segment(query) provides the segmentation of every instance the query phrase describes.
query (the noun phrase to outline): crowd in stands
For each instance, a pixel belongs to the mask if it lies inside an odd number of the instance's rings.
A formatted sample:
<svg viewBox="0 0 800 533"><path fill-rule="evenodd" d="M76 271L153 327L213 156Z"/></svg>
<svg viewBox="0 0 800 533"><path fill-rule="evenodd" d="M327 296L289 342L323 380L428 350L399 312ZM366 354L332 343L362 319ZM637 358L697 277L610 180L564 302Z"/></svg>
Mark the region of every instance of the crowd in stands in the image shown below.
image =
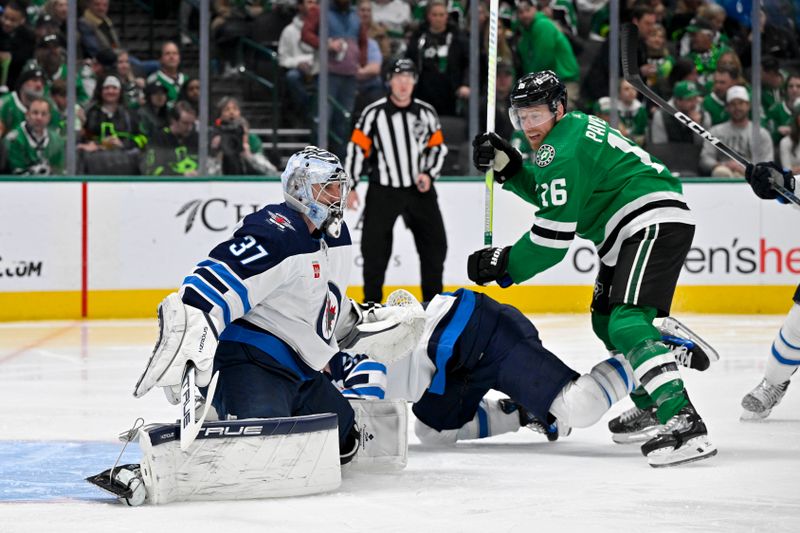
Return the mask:
<svg viewBox="0 0 800 533"><path fill-rule="evenodd" d="M73 126L79 138L79 172L103 174L115 169L158 175L196 174L200 82L181 68L180 32L187 25L195 3L183 0L175 23L176 42L163 42L156 57L138 57L125 51L109 12L109 3L126 0L85 0L79 3L76 123L67 126L65 43L67 0L0 0L0 137L0 173L47 174L63 172L65 129ZM773 160L800 173L800 52L799 41L800 7L790 0L764 0L761 21L761 100L753 103L750 76L752 37L747 13L739 14L734 0L620 0L621 18L639 27L639 70L647 85L736 150L753 160ZM444 126L445 143L451 133L462 140L468 117L470 93L479 92L481 122L485 120L488 41L488 0L479 2L480 86L469 86L470 2L466 0L330 0L328 14L329 116L330 148L341 157L360 110L385 94L385 66L400 56L413 60L420 75L415 96L433 105L445 126L455 124L462 132ZM506 115L508 94L516 79L531 71L551 69L568 85L570 107L610 119L612 106L616 106L619 130L681 173L725 177L743 175L743 168L702 143L672 117L643 99L631 85L620 79L617 102L609 99L609 11L608 0L503 0L500 5L496 129L525 153L531 153L523 136L514 133ZM274 48L278 57L283 125L309 129L309 141L316 138L321 13L317 0L212 0L211 33L219 76L231 78L242 72L236 43L244 37ZM224 98L215 104L210 133L211 172L230 174L275 173L275 166L264 155L260 138L252 133L236 98ZM756 153L751 146L751 115L757 107L761 123Z"/></svg>

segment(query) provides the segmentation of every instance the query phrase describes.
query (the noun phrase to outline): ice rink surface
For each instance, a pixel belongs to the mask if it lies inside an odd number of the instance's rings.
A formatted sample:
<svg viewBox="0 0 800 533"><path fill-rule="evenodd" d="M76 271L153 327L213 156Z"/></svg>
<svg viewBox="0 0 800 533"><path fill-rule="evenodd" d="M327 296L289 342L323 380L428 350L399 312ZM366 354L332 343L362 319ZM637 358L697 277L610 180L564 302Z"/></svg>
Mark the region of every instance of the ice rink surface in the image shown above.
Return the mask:
<svg viewBox="0 0 800 533"><path fill-rule="evenodd" d="M111 467L121 447L115 437L141 416L148 422L174 422L178 408L168 405L159 390L138 401L130 393L156 338L156 320L0 324L0 533L33 532L226 531L381 532L622 531L781 531L800 532L800 384L795 383L768 420L757 423L740 423L740 398L760 381L768 350L783 317L686 315L678 317L717 348L723 358L704 373L681 369L695 405L704 418L720 454L709 460L674 468L652 469L636 447L616 445L610 440L605 421L631 405L628 399L616 405L601 423L553 443L528 430L442 450L422 447L412 433L408 469L392 474L345 473L340 490L323 495L255 501L188 503L125 508L81 479ZM534 316L545 345L581 373L606 355L591 332L588 314ZM123 460L137 462L138 450L129 448Z"/></svg>

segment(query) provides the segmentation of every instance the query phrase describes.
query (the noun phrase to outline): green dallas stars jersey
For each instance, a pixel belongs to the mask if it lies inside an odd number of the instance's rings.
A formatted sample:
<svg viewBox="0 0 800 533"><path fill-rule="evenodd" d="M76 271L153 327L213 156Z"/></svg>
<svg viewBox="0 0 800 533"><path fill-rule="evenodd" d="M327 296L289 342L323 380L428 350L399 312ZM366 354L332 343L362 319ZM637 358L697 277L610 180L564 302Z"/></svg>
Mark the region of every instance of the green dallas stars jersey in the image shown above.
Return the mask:
<svg viewBox="0 0 800 533"><path fill-rule="evenodd" d="M159 69L147 78L147 84L156 83L161 84L167 91L168 102L173 103L177 101L182 87L186 81L186 77L183 73L179 73L176 79L171 77Z"/></svg>
<svg viewBox="0 0 800 533"><path fill-rule="evenodd" d="M11 131L3 140L8 156L8 165L12 173L18 175L58 175L63 173L65 161L65 144L63 139L54 128L47 129L43 138L38 141L31 136L24 121Z"/></svg>
<svg viewBox="0 0 800 533"><path fill-rule="evenodd" d="M649 225L660 222L695 224L683 196L680 181L661 163L599 118L575 111L567 114L552 129L537 152L533 164L525 164L520 172L507 181L503 187L538 207L531 230L514 244L510 253L508 272L514 282L519 283L558 263L564 258L575 235L593 241L603 264L615 266L622 241Z"/></svg>

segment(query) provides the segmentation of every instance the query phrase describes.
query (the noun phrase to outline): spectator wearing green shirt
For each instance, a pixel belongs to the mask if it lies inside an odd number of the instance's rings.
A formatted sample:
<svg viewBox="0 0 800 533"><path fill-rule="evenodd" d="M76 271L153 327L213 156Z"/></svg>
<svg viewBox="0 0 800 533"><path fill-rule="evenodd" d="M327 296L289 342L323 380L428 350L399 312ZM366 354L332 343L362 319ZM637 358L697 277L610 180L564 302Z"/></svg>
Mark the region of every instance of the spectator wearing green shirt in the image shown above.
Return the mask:
<svg viewBox="0 0 800 533"><path fill-rule="evenodd" d="M793 111L800 102L800 74L794 73L787 78L785 95L782 100L776 102L766 113L767 125L768 129L772 135L773 140L777 143L785 136L790 134L793 118Z"/></svg>
<svg viewBox="0 0 800 533"><path fill-rule="evenodd" d="M712 126L726 121L729 117L726 107L726 97L728 89L734 86L740 74L730 67L719 67L713 75L713 84L711 93L704 98L702 106L704 110L708 112L711 118Z"/></svg>
<svg viewBox="0 0 800 533"><path fill-rule="evenodd" d="M17 91L6 94L0 100L0 138L24 121L26 116L28 105L35 97L43 97L44 93L44 84L45 76L41 69L36 68L22 72L19 77Z"/></svg>
<svg viewBox="0 0 800 533"><path fill-rule="evenodd" d="M627 137L634 141L641 146L644 142L649 117L647 108L641 101L637 99L638 93L634 87L630 83L621 78L618 94L618 114L620 122L618 129ZM621 127L624 126L624 132Z"/></svg>
<svg viewBox="0 0 800 533"><path fill-rule="evenodd" d="M159 83L167 89L168 96L168 100L171 104L177 101L181 88L186 80L186 76L179 71L181 60L180 52L177 44L171 41L166 41L161 48L161 54L159 60L160 68L147 78L147 83Z"/></svg>
<svg viewBox="0 0 800 533"><path fill-rule="evenodd" d="M777 59L771 56L767 56L762 59L761 68L761 99L762 113L768 112L776 103L780 103L784 99L787 73L782 70Z"/></svg>
<svg viewBox="0 0 800 533"><path fill-rule="evenodd" d="M696 63L700 82L704 83L708 77L712 76L717 66L717 62L721 54L730 49L723 42L714 43L715 31L709 22L703 19L697 18L692 25L688 26L686 30L690 35L690 52L685 55Z"/></svg>
<svg viewBox="0 0 800 533"><path fill-rule="evenodd" d="M671 85L669 79L675 62L675 58L671 54L667 46L666 29L660 24L655 24L650 34L646 36L644 41L646 46L646 65L641 65L641 71L648 86L654 90L663 97L668 97Z"/></svg>
<svg viewBox="0 0 800 533"><path fill-rule="evenodd" d="M8 163L11 173L18 175L38 175L43 176L63 174L65 151L63 139L56 130L48 127L51 119L50 104L43 96L34 96L30 101L25 116L25 120L15 127L3 140L8 158Z"/></svg>
<svg viewBox="0 0 800 533"><path fill-rule="evenodd" d="M519 38L517 42L517 52L520 62L521 70L520 75L538 71L551 70L566 84L570 107L575 107L579 97L579 68L577 60L568 39L545 13L540 11L531 0L518 0L517 9Z"/></svg>
<svg viewBox="0 0 800 533"><path fill-rule="evenodd" d="M181 176L190 177L197 176L198 170L198 136L195 126L197 117L193 108L185 102L178 101L169 112L169 126L155 132L150 139L141 160L141 170L143 175L160 176Z"/></svg>

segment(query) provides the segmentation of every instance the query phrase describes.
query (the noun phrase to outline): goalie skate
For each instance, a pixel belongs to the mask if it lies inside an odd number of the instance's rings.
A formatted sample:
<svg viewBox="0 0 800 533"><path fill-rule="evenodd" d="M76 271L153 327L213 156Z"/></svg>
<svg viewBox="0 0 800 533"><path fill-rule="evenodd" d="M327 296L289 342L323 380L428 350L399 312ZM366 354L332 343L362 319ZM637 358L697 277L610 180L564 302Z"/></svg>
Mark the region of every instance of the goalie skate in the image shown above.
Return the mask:
<svg viewBox="0 0 800 533"><path fill-rule="evenodd" d="M657 435L662 427L657 418L655 406L644 410L634 406L615 418L609 421L608 426L612 434L612 439L615 443L622 444L628 444L648 441Z"/></svg>
<svg viewBox="0 0 800 533"><path fill-rule="evenodd" d="M709 440L704 422L690 402L661 428L657 436L642 445L642 454L647 457L649 465L655 468L681 465L709 458L717 454L717 449Z"/></svg>
<svg viewBox="0 0 800 533"><path fill-rule="evenodd" d="M774 407L779 404L785 394L789 384L789 380L777 385L771 385L766 379L762 379L762 381L752 390L743 397L741 404L744 409L740 418L741 421L756 420L761 420L766 418Z"/></svg>
<svg viewBox="0 0 800 533"><path fill-rule="evenodd" d="M678 320L672 317L666 317L659 328L663 341L670 349L680 365L702 371L706 370L712 361L719 361L719 355L713 347Z"/></svg>
<svg viewBox="0 0 800 533"><path fill-rule="evenodd" d="M108 492L119 499L123 503L130 506L138 506L145 503L147 494L141 473L139 464L127 464L115 468L109 469L101 473L86 478L87 481Z"/></svg>

